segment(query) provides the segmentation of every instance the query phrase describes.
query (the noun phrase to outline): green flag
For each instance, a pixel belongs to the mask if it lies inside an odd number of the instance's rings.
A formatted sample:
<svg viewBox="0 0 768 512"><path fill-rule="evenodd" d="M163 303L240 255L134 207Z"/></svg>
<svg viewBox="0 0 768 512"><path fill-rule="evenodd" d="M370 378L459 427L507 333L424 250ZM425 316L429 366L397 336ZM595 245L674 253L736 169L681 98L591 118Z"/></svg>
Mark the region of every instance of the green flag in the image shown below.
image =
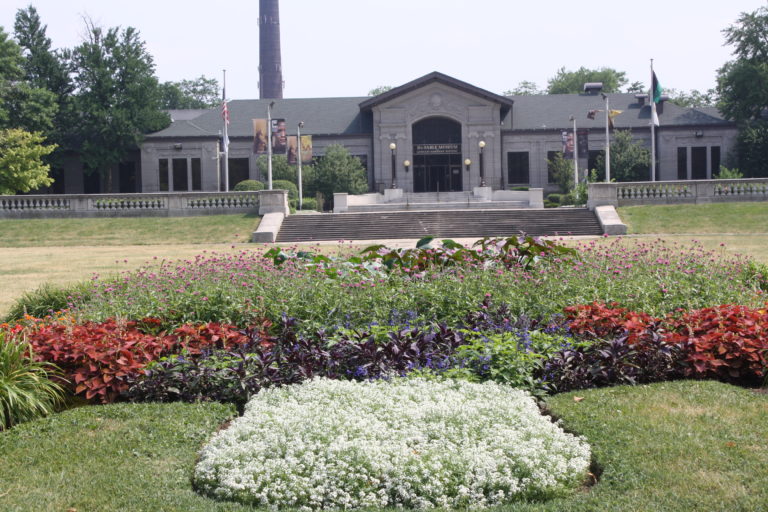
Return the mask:
<svg viewBox="0 0 768 512"><path fill-rule="evenodd" d="M655 72L652 72L652 86L651 91L653 103L659 103L661 98L662 93L662 89L656 76Z"/></svg>

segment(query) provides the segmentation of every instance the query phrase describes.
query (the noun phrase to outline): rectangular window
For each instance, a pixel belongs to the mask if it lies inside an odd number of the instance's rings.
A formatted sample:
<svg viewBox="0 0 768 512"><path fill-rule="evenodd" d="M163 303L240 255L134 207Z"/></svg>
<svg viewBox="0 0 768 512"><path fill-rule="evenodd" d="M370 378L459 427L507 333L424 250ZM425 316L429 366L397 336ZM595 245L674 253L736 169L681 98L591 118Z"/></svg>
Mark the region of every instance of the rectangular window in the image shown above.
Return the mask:
<svg viewBox="0 0 768 512"><path fill-rule="evenodd" d="M720 146L713 146L710 148L711 154L711 169L712 175L716 175L720 173L721 157Z"/></svg>
<svg viewBox="0 0 768 512"><path fill-rule="evenodd" d="M677 147L677 180L688 180L687 171L687 147Z"/></svg>
<svg viewBox="0 0 768 512"><path fill-rule="evenodd" d="M168 159L159 159L159 192L169 192L169 170Z"/></svg>
<svg viewBox="0 0 768 512"><path fill-rule="evenodd" d="M703 179L707 179L707 147L693 147L691 155L692 179L696 180Z"/></svg>
<svg viewBox="0 0 768 512"><path fill-rule="evenodd" d="M172 160L173 184L173 191L188 191L187 162L187 158L178 158Z"/></svg>
<svg viewBox="0 0 768 512"><path fill-rule="evenodd" d="M191 158L192 182L192 191L202 191L201 159L200 158Z"/></svg>
<svg viewBox="0 0 768 512"><path fill-rule="evenodd" d="M554 161L558 153L562 153L559 151L547 151L547 180L549 184L556 183L553 173L552 165L549 163Z"/></svg>
<svg viewBox="0 0 768 512"><path fill-rule="evenodd" d="M514 185L527 185L530 183L529 172L529 152L508 152L508 183Z"/></svg>
<svg viewBox="0 0 768 512"><path fill-rule="evenodd" d="M236 185L242 181L249 179L249 158L230 158L228 162L229 178L229 191L233 190Z"/></svg>

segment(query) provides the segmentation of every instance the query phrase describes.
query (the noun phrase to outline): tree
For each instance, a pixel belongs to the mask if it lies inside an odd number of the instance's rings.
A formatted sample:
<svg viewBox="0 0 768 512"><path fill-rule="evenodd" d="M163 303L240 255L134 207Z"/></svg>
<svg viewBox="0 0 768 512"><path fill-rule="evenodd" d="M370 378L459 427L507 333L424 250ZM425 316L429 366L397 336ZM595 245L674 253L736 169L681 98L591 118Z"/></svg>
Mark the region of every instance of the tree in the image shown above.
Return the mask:
<svg viewBox="0 0 768 512"><path fill-rule="evenodd" d="M711 88L704 92L693 89L688 92L684 91L679 91L675 89L668 89L665 91L670 98L670 102L682 107L690 108L715 106L717 102L717 95L716 90Z"/></svg>
<svg viewBox="0 0 768 512"><path fill-rule="evenodd" d="M534 95L545 94L546 91L541 90L535 82L529 81L521 81L514 89L508 90L502 94L506 96L517 95Z"/></svg>
<svg viewBox="0 0 768 512"><path fill-rule="evenodd" d="M273 181L278 180L292 181L295 185L297 181L297 170L295 166L288 164L287 157L283 155L272 155L272 177ZM268 172L268 155L261 155L256 159L256 164L262 178L265 183ZM302 172L306 169L303 165Z"/></svg>
<svg viewBox="0 0 768 512"><path fill-rule="evenodd" d="M306 195L310 197L319 192L323 194L326 208L332 206L333 193L363 194L369 189L365 170L358 158L350 155L347 149L340 145L331 145L326 148L324 156L320 158L314 166L314 171L306 186Z"/></svg>
<svg viewBox="0 0 768 512"><path fill-rule="evenodd" d="M723 30L727 44L733 46L734 60L728 62L718 70L717 91L719 98L718 107L727 119L735 121L740 127L737 143L739 168L749 177L768 176L768 163L764 157L768 148L768 87L763 86L768 82L768 7L763 6L750 13L742 13L736 23Z"/></svg>
<svg viewBox="0 0 768 512"><path fill-rule="evenodd" d="M193 80L182 80L178 82L165 82L160 85L160 104L162 109L202 109L214 107L221 103L219 92L220 91L218 81L214 78L206 78L203 74L200 77Z"/></svg>
<svg viewBox="0 0 768 512"><path fill-rule="evenodd" d="M19 88L15 100L27 112L21 115L26 121L18 120L18 125L30 131L42 131L48 140L57 144L61 152L71 149L72 144L68 136L75 121L73 117L72 98L74 87L70 76L69 61L69 51L59 51L51 49L51 41L46 34L47 26L43 25L37 12L33 6L18 10L15 17L14 34L23 54L22 70L27 86Z"/></svg>
<svg viewBox="0 0 768 512"><path fill-rule="evenodd" d="M571 94L583 92L583 84L589 82L602 82L603 86L603 91L608 93L619 92L621 88L627 83L626 73L605 67L593 70L582 67L575 71L568 71L563 67L557 71L555 76L548 81L547 94Z"/></svg>
<svg viewBox="0 0 768 512"><path fill-rule="evenodd" d="M125 29L111 28L105 31L86 20L87 40L74 49L72 58L75 71L75 82L77 89L75 104L78 115L77 127L81 145L81 155L87 170L101 173L105 177L106 191L112 191L111 169L126 158L128 153L139 145L145 133L161 129L169 124L170 118L161 111L158 81L154 74L154 63L137 31L132 26Z"/></svg>
<svg viewBox="0 0 768 512"><path fill-rule="evenodd" d="M631 130L616 130L613 135L610 146L611 179L619 182L638 181L647 181L650 177L650 165L651 161L650 150L641 144L633 141ZM599 172L605 177L605 156L602 152L598 157L596 163Z"/></svg>
<svg viewBox="0 0 768 512"><path fill-rule="evenodd" d="M627 85L626 92L629 93L635 93L635 94L648 92L644 84L640 81L633 81L628 87Z"/></svg>
<svg viewBox="0 0 768 512"><path fill-rule="evenodd" d="M41 160L55 149L55 145L43 145L44 137L38 133L32 133L15 128L11 129L0 130L0 195L15 194L19 192L27 192L53 183L53 179L48 176L50 166Z"/></svg>
<svg viewBox="0 0 768 512"><path fill-rule="evenodd" d="M385 85L381 85L374 88L369 91L367 95L370 96L376 96L392 89L392 86Z"/></svg>
<svg viewBox="0 0 768 512"><path fill-rule="evenodd" d="M559 185L561 193L565 194L569 193L574 187L575 174L573 160L564 159L562 152L557 152L552 160L547 160L549 173L552 175L550 181Z"/></svg>

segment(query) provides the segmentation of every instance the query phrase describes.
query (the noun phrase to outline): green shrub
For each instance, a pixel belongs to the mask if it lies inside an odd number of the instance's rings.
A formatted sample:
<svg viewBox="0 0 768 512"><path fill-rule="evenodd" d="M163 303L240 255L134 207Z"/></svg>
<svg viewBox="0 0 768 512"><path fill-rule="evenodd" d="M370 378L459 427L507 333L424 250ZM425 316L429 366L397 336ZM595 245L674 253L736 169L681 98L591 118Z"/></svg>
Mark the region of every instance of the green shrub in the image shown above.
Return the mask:
<svg viewBox="0 0 768 512"><path fill-rule="evenodd" d="M552 203L561 204L561 199L562 201L563 194L555 193L551 193L546 196L546 200Z"/></svg>
<svg viewBox="0 0 768 512"><path fill-rule="evenodd" d="M288 194L289 200L298 200L298 191L297 186L293 183L289 181L285 180L273 180L273 190L287 190Z"/></svg>
<svg viewBox="0 0 768 512"><path fill-rule="evenodd" d="M509 187L508 190L515 191L527 191L531 188L527 186L516 186L514 187Z"/></svg>
<svg viewBox="0 0 768 512"><path fill-rule="evenodd" d="M53 364L35 361L30 345L6 330L0 330L0 430L10 427L18 423L30 420L53 413L58 405L64 402L64 390L59 384L51 380L50 377L61 377L58 368Z"/></svg>
<svg viewBox="0 0 768 512"><path fill-rule="evenodd" d="M560 206L560 204L558 203L556 203L546 200L544 202L544 207L547 208L556 208Z"/></svg>
<svg viewBox="0 0 768 512"><path fill-rule="evenodd" d="M88 282L84 282L66 286L57 286L47 283L32 291L26 292L14 303L5 319L8 323L23 318L26 313L37 318L42 318L54 313L68 308L71 302L82 302L90 300L91 289Z"/></svg>
<svg viewBox="0 0 768 512"><path fill-rule="evenodd" d="M715 179L740 179L745 178L743 174L738 168L734 168L730 169L722 165L721 165L719 169L719 173L714 176Z"/></svg>
<svg viewBox="0 0 768 512"><path fill-rule="evenodd" d="M313 198L306 197L302 199L302 210L317 210L317 199Z"/></svg>
<svg viewBox="0 0 768 512"><path fill-rule="evenodd" d="M238 183L234 186L234 191L259 191L264 189L265 187L263 183L259 181L248 179L250 180L245 180Z"/></svg>

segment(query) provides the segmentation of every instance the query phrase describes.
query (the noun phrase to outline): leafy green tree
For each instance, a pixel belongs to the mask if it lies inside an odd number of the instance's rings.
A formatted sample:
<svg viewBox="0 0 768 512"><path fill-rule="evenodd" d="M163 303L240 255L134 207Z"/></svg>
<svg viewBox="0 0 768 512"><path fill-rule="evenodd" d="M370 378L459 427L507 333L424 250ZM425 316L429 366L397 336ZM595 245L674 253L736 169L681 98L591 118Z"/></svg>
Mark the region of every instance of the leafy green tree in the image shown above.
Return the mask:
<svg viewBox="0 0 768 512"><path fill-rule="evenodd" d="M634 94L642 93L646 93L647 89L644 84L640 81L633 81L626 89L626 93L636 93Z"/></svg>
<svg viewBox="0 0 768 512"><path fill-rule="evenodd" d="M55 145L44 145L44 137L38 133L32 133L19 129L10 129L0 130L0 194L11 195L20 192L27 192L53 183L53 179L48 176L50 166L43 162L43 158L49 154L55 149Z"/></svg>
<svg viewBox="0 0 768 512"><path fill-rule="evenodd" d="M768 110L768 87L761 85L768 83L768 7L764 6L750 13L742 13L736 23L723 30L727 44L733 47L734 60L728 62L718 70L717 91L719 98L718 107L725 117L738 123L740 130L737 143L739 169L748 177L768 176L768 161L765 157L768 146L768 122L765 115Z"/></svg>
<svg viewBox="0 0 768 512"><path fill-rule="evenodd" d="M575 71L568 71L563 67L557 71L556 75L548 80L547 94L571 94L583 92L583 84L589 82L603 82L603 91L608 93L619 92L621 88L627 83L626 73L605 67L593 70L582 67Z"/></svg>
<svg viewBox="0 0 768 512"><path fill-rule="evenodd" d="M73 112L73 97L74 87L70 74L69 62L70 52L53 50L50 39L46 35L47 26L43 25L37 11L32 5L24 9L19 9L15 15L14 34L24 56L22 67L24 79L28 85L26 90L22 87L16 92L15 101L25 113L20 115L25 121L20 120L15 124L30 131L42 131L48 140L57 144L58 148L54 155L72 149L71 128L75 123Z"/></svg>
<svg viewBox="0 0 768 512"><path fill-rule="evenodd" d="M0 127L8 126L10 118L10 114L8 106L5 99L12 87L22 76L22 70L21 65L23 61L20 48L0 26Z"/></svg>
<svg viewBox="0 0 768 512"><path fill-rule="evenodd" d="M296 167L288 164L286 155L272 155L272 176L273 182L276 180L284 180L293 182L295 184L297 180L297 171ZM266 182L268 171L268 155L262 155L257 158L256 162L262 181ZM304 172L305 167L301 168Z"/></svg>
<svg viewBox="0 0 768 512"><path fill-rule="evenodd" d="M72 59L75 71L75 83L77 87L75 106L78 113L77 127L81 145L81 155L86 168L92 172L100 172L105 177L106 191L112 191L111 168L123 161L129 152L139 146L145 133L161 129L169 124L170 119L160 108L160 94L153 61L137 31L132 26L125 29L111 28L106 31L86 20L87 40L73 50Z"/></svg>
<svg viewBox="0 0 768 512"><path fill-rule="evenodd" d="M202 75L194 80L182 80L178 82L171 81L160 84L160 104L163 109L201 109L213 107L221 103L220 96L220 90L218 82L215 78L208 78Z"/></svg>
<svg viewBox="0 0 768 512"><path fill-rule="evenodd" d="M367 96L376 96L392 89L394 87L386 85L382 85L376 87L372 89L368 92Z"/></svg>
<svg viewBox="0 0 768 512"><path fill-rule="evenodd" d="M562 152L557 152L552 160L548 160L548 170L551 175L551 182L558 184L562 193L565 194L569 193L574 187L574 165L573 160L564 159Z"/></svg>
<svg viewBox="0 0 768 512"><path fill-rule="evenodd" d="M39 132L47 136L54 129L54 121L58 108L55 95L46 89L30 87L26 82L15 82L5 89L2 95L2 99L7 112L5 127L10 128L18 128L32 132Z"/></svg>
<svg viewBox="0 0 768 512"><path fill-rule="evenodd" d="M325 208L332 206L333 193L363 194L369 189L365 170L358 158L350 155L347 149L340 145L331 145L326 148L324 156L318 159L314 166L314 172L309 176L304 194L310 197L320 192L325 199Z"/></svg>
<svg viewBox="0 0 768 512"><path fill-rule="evenodd" d="M693 89L687 92L674 89L666 89L665 92L670 98L670 102L682 107L690 108L715 106L717 102L717 93L715 89L711 88L704 92Z"/></svg>
<svg viewBox="0 0 768 512"><path fill-rule="evenodd" d="M650 150L640 143L634 143L631 130L616 130L613 135L610 146L611 179L619 182L646 181L650 179L650 165L651 159ZM605 155L601 152L596 161L598 172L605 176Z"/></svg>
<svg viewBox="0 0 768 512"><path fill-rule="evenodd" d="M545 94L546 91L541 90L535 82L529 81L520 81L516 87L510 90L506 91L502 94L506 96L519 95L536 95Z"/></svg>

